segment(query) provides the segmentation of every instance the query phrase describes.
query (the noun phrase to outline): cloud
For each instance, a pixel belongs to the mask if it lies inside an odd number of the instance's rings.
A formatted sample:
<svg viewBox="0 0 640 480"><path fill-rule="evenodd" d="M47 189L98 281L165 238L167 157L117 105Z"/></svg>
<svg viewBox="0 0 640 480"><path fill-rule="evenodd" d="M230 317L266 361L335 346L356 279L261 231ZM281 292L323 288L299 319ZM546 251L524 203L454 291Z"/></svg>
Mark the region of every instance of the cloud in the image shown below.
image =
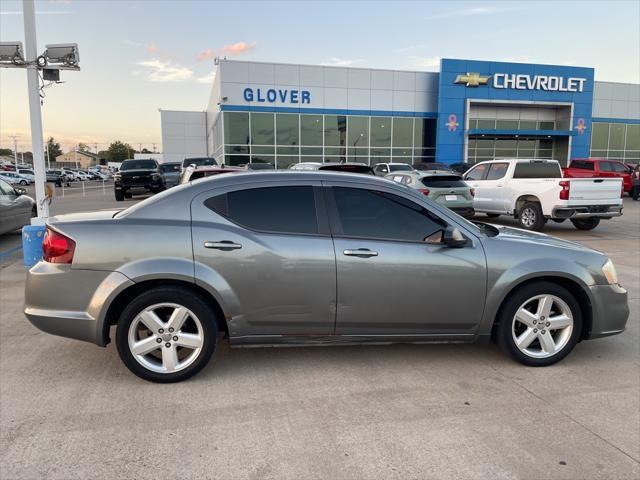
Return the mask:
<svg viewBox="0 0 640 480"><path fill-rule="evenodd" d="M439 68L441 57L438 56L428 57L412 56L414 55L408 57L411 63L411 66L415 68L434 69Z"/></svg>
<svg viewBox="0 0 640 480"><path fill-rule="evenodd" d="M151 43L146 46L147 53L148 52L152 54L157 52L158 51L158 47L153 43Z"/></svg>
<svg viewBox="0 0 640 480"><path fill-rule="evenodd" d="M521 7L507 7L485 6L478 6L457 10L445 11L424 17L427 20L435 20L465 17L482 15L499 13L521 9Z"/></svg>
<svg viewBox="0 0 640 480"><path fill-rule="evenodd" d="M211 60L215 57L215 53L213 49L209 48L208 48L198 54L196 58L199 62L207 60Z"/></svg>
<svg viewBox="0 0 640 480"><path fill-rule="evenodd" d="M256 42L247 43L247 42L242 41L237 43L233 44L226 45L222 47L221 52L222 54L235 55L239 55L244 54L252 50L257 46Z"/></svg>
<svg viewBox="0 0 640 480"><path fill-rule="evenodd" d="M194 80L198 83L208 84L212 84L214 80L215 76L215 72L213 71L208 74L200 77L198 77Z"/></svg>
<svg viewBox="0 0 640 480"><path fill-rule="evenodd" d="M361 59L344 59L336 57L330 57L329 59L321 63L322 65L326 66L349 67L364 61Z"/></svg>
<svg viewBox="0 0 640 480"><path fill-rule="evenodd" d="M180 82L190 80L193 76L193 69L179 65L169 61L165 61L157 59L153 59L151 60L141 61L136 64L146 68L145 75L146 75L146 79L152 82Z"/></svg>

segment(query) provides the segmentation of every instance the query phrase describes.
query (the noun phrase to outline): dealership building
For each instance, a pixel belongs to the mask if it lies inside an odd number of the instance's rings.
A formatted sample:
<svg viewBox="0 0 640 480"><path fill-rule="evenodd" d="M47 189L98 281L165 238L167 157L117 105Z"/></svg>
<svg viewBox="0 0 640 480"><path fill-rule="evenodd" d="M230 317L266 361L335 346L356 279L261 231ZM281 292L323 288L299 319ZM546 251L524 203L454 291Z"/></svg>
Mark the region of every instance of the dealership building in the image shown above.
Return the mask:
<svg viewBox="0 0 640 480"><path fill-rule="evenodd" d="M564 164L572 158L598 157L634 162L640 161L640 84L594 81L594 68L451 59L441 59L440 72L428 72L219 60L207 110L198 112L160 110L164 161L180 161L186 157L210 156L227 165L237 165L252 162L269 162L282 169L299 162L337 162L350 161L367 163L436 161L451 164L463 162L472 164L482 160L504 157L553 158Z"/></svg>

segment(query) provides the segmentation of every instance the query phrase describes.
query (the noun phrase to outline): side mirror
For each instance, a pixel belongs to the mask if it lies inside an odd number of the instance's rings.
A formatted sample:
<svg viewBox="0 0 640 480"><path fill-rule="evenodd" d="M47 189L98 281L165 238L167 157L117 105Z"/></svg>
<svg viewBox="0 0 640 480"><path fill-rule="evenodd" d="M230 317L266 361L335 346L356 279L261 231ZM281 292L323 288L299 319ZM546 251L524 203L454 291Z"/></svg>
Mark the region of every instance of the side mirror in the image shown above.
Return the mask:
<svg viewBox="0 0 640 480"><path fill-rule="evenodd" d="M459 230L460 229L449 226L445 230L442 237L442 243L448 247L453 248L460 248L465 247L468 243L468 239L465 238Z"/></svg>

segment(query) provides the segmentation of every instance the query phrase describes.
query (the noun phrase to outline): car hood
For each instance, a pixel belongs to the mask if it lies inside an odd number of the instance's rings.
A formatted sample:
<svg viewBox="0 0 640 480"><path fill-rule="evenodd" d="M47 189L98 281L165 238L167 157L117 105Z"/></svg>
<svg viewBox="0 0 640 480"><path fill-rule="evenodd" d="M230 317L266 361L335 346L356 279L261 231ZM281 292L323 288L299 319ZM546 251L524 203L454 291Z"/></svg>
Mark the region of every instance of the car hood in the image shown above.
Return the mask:
<svg viewBox="0 0 640 480"><path fill-rule="evenodd" d="M498 236L492 238L497 238L501 240L516 242L527 244L543 245L581 251L588 251L600 253L581 244L551 236L542 233L534 232L522 229L492 224L499 232Z"/></svg>

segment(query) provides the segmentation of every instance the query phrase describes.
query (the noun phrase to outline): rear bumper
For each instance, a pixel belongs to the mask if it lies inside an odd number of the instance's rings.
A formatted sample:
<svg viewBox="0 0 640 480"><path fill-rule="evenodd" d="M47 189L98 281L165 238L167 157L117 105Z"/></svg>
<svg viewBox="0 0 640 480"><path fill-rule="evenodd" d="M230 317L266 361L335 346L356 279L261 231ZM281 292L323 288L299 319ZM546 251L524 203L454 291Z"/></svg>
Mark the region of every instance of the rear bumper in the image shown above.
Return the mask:
<svg viewBox="0 0 640 480"><path fill-rule="evenodd" d="M134 283L122 274L115 272L71 269L69 265L52 264L40 261L28 271L25 287L25 300L24 313L28 320L37 328L48 333L89 342L102 346L106 345L107 341L103 327L107 309L116 295Z"/></svg>
<svg viewBox="0 0 640 480"><path fill-rule="evenodd" d="M604 337L624 332L629 315L629 309L627 296L627 291L619 285L595 285L590 287L592 300L592 306L593 318L592 329L588 336L591 339Z"/></svg>
<svg viewBox="0 0 640 480"><path fill-rule="evenodd" d="M605 218L621 216L623 208L622 205L586 205L588 206L564 207L557 207L553 209L551 217L554 218L570 218L593 217L607 217Z"/></svg>

